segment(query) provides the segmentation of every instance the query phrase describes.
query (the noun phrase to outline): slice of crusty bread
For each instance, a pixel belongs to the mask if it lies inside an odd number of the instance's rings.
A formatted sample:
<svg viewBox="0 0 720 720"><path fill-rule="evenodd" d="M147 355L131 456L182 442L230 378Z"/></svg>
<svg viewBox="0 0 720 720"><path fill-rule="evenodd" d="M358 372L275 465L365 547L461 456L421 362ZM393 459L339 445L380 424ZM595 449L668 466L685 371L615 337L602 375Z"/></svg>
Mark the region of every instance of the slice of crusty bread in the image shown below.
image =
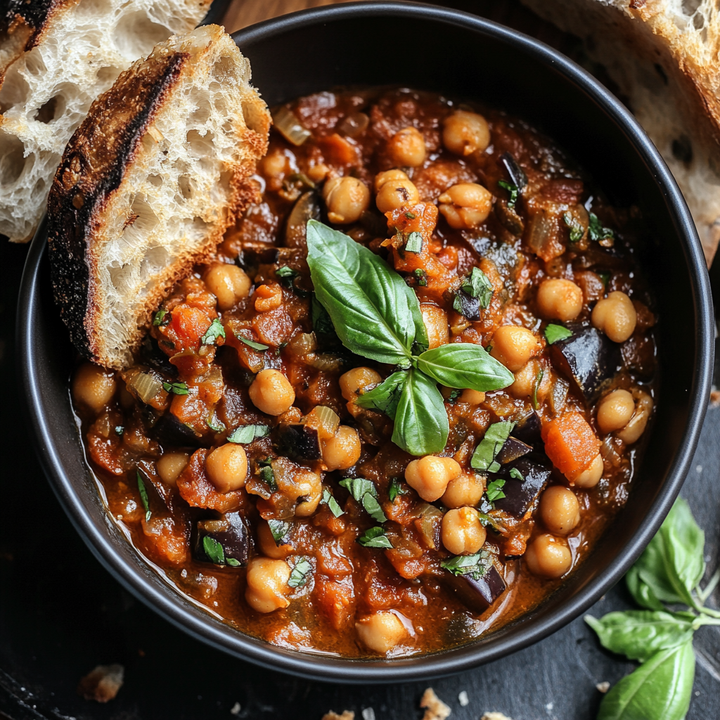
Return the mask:
<svg viewBox="0 0 720 720"><path fill-rule="evenodd" d="M216 26L204 26L186 35L174 37L156 46L147 60L137 62L119 77L113 87L94 102L88 115L68 143L48 198L48 229L51 276L55 297L76 348L84 355L107 368L127 367L155 308L175 282L212 253L238 209L257 194L256 184L249 179L266 150L271 117L266 106L250 83L250 66L231 38Z"/></svg>
<svg viewBox="0 0 720 720"><path fill-rule="evenodd" d="M712 259L720 239L720 12L716 0L521 0L524 4L565 31L583 38L589 57L602 64L665 159L683 191L697 226L708 264Z"/></svg>
<svg viewBox="0 0 720 720"><path fill-rule="evenodd" d="M12 241L28 241L43 212L50 184L66 143L85 116L93 100L112 85L117 76L133 62L149 53L154 45L176 33L188 32L197 25L207 12L211 0L31 0L6 0L0 7L6 9L0 16L0 235L8 235Z"/></svg>

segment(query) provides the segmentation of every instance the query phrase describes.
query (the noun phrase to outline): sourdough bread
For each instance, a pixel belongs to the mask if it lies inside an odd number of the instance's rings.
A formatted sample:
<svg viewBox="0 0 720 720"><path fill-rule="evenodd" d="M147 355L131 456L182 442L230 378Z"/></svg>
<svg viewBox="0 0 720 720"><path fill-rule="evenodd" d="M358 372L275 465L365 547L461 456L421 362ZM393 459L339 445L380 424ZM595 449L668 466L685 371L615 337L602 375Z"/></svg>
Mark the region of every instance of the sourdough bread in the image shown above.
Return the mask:
<svg viewBox="0 0 720 720"><path fill-rule="evenodd" d="M522 0L523 4L564 31L582 37L588 55L605 67L633 112L665 159L684 193L697 227L709 265L720 239L720 9L714 0Z"/></svg>
<svg viewBox="0 0 720 720"><path fill-rule="evenodd" d="M112 85L117 76L139 58L147 56L154 45L176 33L189 32L205 16L211 0L18 0L9 0L0 19L0 234L20 243L29 240L43 212L50 184L66 143L85 116L93 100Z"/></svg>
<svg viewBox="0 0 720 720"><path fill-rule="evenodd" d="M211 255L237 211L258 194L255 182L250 180L257 161L267 150L270 116L264 103L250 84L250 66L231 38L216 26L204 26L186 35L174 37L156 46L151 55L120 75L113 87L94 102L88 115L68 143L48 198L48 237L54 295L74 343L81 353L102 366L121 369L132 362L132 355L164 294L197 263Z"/></svg>

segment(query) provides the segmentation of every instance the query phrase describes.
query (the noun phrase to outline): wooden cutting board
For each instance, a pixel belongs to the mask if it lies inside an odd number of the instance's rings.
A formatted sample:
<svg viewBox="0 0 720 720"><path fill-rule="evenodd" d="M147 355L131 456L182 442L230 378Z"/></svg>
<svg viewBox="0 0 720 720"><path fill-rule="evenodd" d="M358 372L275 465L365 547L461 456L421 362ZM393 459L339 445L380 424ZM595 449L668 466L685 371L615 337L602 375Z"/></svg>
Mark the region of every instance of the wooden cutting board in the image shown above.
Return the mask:
<svg viewBox="0 0 720 720"><path fill-rule="evenodd" d="M227 32L231 33L249 25L274 17L299 10L333 4L348 0L233 0L224 18L224 22Z"/></svg>

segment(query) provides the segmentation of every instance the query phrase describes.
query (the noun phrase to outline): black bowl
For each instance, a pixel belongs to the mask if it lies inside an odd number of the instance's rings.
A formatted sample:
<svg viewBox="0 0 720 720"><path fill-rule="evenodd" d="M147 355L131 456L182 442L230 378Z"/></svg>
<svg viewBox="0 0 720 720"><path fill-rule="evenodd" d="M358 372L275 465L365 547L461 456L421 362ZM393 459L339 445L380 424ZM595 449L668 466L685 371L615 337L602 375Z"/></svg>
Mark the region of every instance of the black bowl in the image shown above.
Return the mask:
<svg viewBox="0 0 720 720"><path fill-rule="evenodd" d="M656 531L678 493L695 448L710 389L713 333L711 299L703 257L692 219L675 182L651 142L624 107L581 68L538 41L467 14L408 3L369 3L337 6L299 13L257 25L237 34L236 42L253 63L254 81L270 105L340 85L399 85L438 91L450 96L478 99L522 117L559 142L620 206L639 205L655 239L645 269L656 289L659 302L659 358L661 377L658 408L644 460L634 481L630 498L584 563L552 597L515 622L468 645L432 655L393 660L358 661L284 650L234 630L179 593L133 549L107 512L88 468L69 400L68 384L73 354L51 296L43 227L38 231L28 257L19 300L19 364L30 421L42 462L61 504L95 555L127 589L185 631L220 649L262 665L316 679L350 682L394 682L457 672L500 657L543 638L580 614L622 577Z"/></svg>

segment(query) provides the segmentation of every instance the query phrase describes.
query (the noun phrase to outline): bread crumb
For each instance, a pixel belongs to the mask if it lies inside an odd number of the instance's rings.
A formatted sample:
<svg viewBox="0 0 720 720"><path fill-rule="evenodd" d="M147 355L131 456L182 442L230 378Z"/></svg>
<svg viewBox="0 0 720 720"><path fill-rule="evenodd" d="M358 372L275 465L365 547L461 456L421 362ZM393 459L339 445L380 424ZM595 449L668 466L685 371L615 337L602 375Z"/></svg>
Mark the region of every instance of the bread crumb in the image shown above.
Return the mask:
<svg viewBox="0 0 720 720"><path fill-rule="evenodd" d="M78 688L78 693L83 696L86 700L93 700L97 702L104 703L115 698L124 681L124 666L117 664L106 666L97 666L87 675L81 679Z"/></svg>
<svg viewBox="0 0 720 720"><path fill-rule="evenodd" d="M346 710L341 714L335 713L334 711L330 711L323 716L322 720L354 720L355 715L353 711Z"/></svg>
<svg viewBox="0 0 720 720"><path fill-rule="evenodd" d="M235 703L229 712L233 715L239 715L241 711L241 706L239 702L235 702Z"/></svg>
<svg viewBox="0 0 720 720"><path fill-rule="evenodd" d="M710 402L712 407L716 407L720 406L720 390L713 389L710 394Z"/></svg>
<svg viewBox="0 0 720 720"><path fill-rule="evenodd" d="M459 693L458 698L459 703L463 707L467 706L469 703L469 698L467 692L463 690Z"/></svg>
<svg viewBox="0 0 720 720"><path fill-rule="evenodd" d="M482 716L481 720L512 720L512 719L499 712L488 712Z"/></svg>
<svg viewBox="0 0 720 720"><path fill-rule="evenodd" d="M432 688L427 688L424 693L420 701L420 707L426 710L422 720L445 720L451 713L451 709L439 699Z"/></svg>
<svg viewBox="0 0 720 720"><path fill-rule="evenodd" d="M596 689L603 694L608 692L610 688L610 683L607 681L606 681L596 684Z"/></svg>

